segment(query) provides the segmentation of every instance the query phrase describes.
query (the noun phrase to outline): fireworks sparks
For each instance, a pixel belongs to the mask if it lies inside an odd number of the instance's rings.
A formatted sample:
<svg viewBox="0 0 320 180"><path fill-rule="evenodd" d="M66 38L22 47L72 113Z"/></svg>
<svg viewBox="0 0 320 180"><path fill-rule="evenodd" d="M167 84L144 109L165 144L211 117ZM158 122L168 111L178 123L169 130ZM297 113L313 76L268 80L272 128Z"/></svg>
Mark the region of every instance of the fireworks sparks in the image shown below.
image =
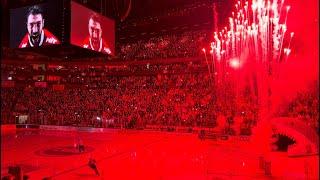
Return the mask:
<svg viewBox="0 0 320 180"><path fill-rule="evenodd" d="M214 42L211 43L211 48L210 53L213 57L212 60L220 61L224 59L228 61L233 58L240 58L240 61L248 61L244 57L248 58L249 57L258 62L268 63L269 62L281 62L283 58L287 58L291 51L290 46L291 40L293 36L293 33L290 34L290 41L288 46L282 50L287 30L286 24L289 11L291 7L289 6L284 6L284 0L279 1L277 0L270 1L258 0L252 0L250 7L248 0L244 3L238 1L235 5L235 11L229 19L229 28L225 27L219 32L214 32ZM282 8L285 8L285 18L281 17ZM281 24L280 20L284 20ZM249 53L246 55L243 53Z"/></svg>
<svg viewBox="0 0 320 180"><path fill-rule="evenodd" d="M270 98L272 90L272 80L279 76L281 64L287 62L288 58L291 53L291 45L294 33L287 33L287 20L291 7L285 4L284 0L253 0L251 1L237 1L234 7L235 9L229 18L229 26L222 28L219 32L214 32L213 36L214 40L210 45L210 52L211 58L207 58L206 52L204 52L209 73L213 80L217 82L215 89L219 88L222 92L224 84L233 83L236 95L246 88L244 87L249 87L259 106L259 118L265 117L271 105ZM225 76L230 72L234 72L236 76ZM230 68L236 71L232 71L228 68Z"/></svg>

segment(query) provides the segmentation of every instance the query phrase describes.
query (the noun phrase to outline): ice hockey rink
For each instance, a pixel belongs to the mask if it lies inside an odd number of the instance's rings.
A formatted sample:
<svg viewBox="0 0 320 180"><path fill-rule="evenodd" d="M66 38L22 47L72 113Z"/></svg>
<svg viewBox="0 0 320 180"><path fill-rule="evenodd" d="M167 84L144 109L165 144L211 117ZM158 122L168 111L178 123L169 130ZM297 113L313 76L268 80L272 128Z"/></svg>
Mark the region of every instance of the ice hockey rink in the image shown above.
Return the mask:
<svg viewBox="0 0 320 180"><path fill-rule="evenodd" d="M13 126L2 126L1 139L1 177L8 175L8 166L20 166L24 175L26 175L31 179L41 179L45 178L52 179L157 179L262 179L319 179L319 155L289 158L285 152L272 152L268 160L270 169L267 173L261 166L261 155L250 148L250 140L245 140L235 136L224 140L219 138L215 140L211 139L200 140L197 133L169 132L160 131L105 129L99 131L88 128L80 131L27 129L17 129ZM90 157L95 158L100 175L99 177L87 164ZM83 143L86 151L80 153L75 146L80 138Z"/></svg>

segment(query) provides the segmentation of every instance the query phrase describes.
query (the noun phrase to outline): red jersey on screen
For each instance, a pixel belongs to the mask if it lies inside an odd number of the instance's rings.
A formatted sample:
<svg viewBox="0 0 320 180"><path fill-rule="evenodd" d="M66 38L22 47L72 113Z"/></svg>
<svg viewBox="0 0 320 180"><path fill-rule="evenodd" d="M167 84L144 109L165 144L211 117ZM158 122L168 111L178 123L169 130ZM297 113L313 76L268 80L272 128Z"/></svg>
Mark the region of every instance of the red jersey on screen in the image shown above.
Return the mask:
<svg viewBox="0 0 320 180"><path fill-rule="evenodd" d="M60 42L52 33L45 29L44 28L41 34L39 46L43 46L55 44L60 44ZM30 40L30 38L29 33L27 33L22 40L19 46L19 48L34 47L34 45Z"/></svg>
<svg viewBox="0 0 320 180"><path fill-rule="evenodd" d="M84 48L89 49L100 52L104 53L111 54L111 51L109 46L105 41L101 39L99 45L99 50L98 48L96 49L93 47L90 37L88 37L83 41L82 46Z"/></svg>

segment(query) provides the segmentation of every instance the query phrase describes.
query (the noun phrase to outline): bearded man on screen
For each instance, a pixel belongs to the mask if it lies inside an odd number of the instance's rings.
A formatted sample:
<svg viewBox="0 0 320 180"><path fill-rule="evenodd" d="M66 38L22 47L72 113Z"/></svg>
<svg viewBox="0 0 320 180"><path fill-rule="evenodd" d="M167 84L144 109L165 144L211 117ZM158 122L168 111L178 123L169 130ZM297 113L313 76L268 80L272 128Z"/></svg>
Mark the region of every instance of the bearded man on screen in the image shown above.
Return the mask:
<svg viewBox="0 0 320 180"><path fill-rule="evenodd" d="M60 41L50 32L44 28L44 22L45 22L43 10L38 6L37 7L36 5L29 8L27 14L27 27L28 33L25 35L20 43L19 48L34 47L56 44L60 44Z"/></svg>
<svg viewBox="0 0 320 180"><path fill-rule="evenodd" d="M91 15L93 16L90 16L88 24L89 36L83 41L83 45L82 46L87 49L89 49L100 52L108 54L111 54L111 51L109 45L103 40L102 35L103 30L102 32L101 20L99 16L95 14Z"/></svg>

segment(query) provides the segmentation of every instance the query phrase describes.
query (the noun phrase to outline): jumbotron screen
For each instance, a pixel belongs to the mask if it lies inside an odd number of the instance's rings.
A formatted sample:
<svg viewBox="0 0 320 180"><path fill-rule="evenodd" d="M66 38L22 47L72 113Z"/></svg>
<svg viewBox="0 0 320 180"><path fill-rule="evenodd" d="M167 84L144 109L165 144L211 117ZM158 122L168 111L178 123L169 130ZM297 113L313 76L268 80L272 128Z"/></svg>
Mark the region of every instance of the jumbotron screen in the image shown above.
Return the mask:
<svg viewBox="0 0 320 180"><path fill-rule="evenodd" d="M10 9L10 47L15 48L28 48L44 46L51 45L61 44L62 31L61 26L62 28L62 3L58 3L61 1L50 0L45 3L14 9Z"/></svg>
<svg viewBox="0 0 320 180"><path fill-rule="evenodd" d="M71 1L71 39L70 43L77 46L95 51L100 52L107 54L114 55L115 53L114 43L115 35L115 25L114 20L105 17L75 2Z"/></svg>

